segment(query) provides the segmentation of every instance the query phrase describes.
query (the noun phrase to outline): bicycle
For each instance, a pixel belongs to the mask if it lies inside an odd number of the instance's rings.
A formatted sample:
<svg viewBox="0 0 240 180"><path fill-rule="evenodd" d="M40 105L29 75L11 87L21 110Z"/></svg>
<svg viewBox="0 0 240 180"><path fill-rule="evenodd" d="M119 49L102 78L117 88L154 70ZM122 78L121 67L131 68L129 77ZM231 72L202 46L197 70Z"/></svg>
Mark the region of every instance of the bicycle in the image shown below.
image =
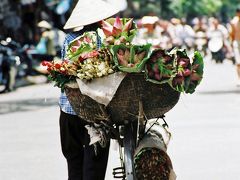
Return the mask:
<svg viewBox="0 0 240 180"><path fill-rule="evenodd" d="M137 174L135 171L135 166L134 162L135 162L134 158L136 149L142 141L142 140L145 136L150 135L147 133L154 131L156 131L151 128L156 125L158 125L155 127L162 127L167 135L168 135L168 139L166 140L166 144L164 143L162 144L167 145L170 139L171 135L171 134L168 130L168 125L166 121L165 122L165 117L164 115L158 118L154 119L152 123L147 128L147 124L149 120L145 117L143 109L142 103L143 102L139 101L139 113L136 120L134 121L130 121L126 124L121 126L119 134L123 135L122 136L122 139L118 138L119 145L120 162L121 166L119 167L113 168L113 177L117 179L128 180L136 180ZM161 118L163 122L163 125L158 122ZM165 141L160 133L161 139L163 143Z"/></svg>
<svg viewBox="0 0 240 180"><path fill-rule="evenodd" d="M108 129L118 141L121 146L124 150L124 156L122 151L120 151L121 167L115 168L113 173L114 177L128 180L136 180L136 175L134 163L134 152L139 143L144 136L148 119L157 118L163 118L165 113L167 112L175 106L179 99L180 93L175 91L167 84L154 84L145 80L144 75L139 73L140 74L128 74L121 83L114 97L107 107L98 103L86 95L81 94L77 87L69 87L65 88L65 92L75 111L82 118L87 119L91 119L91 122L98 123L108 128Z"/></svg>

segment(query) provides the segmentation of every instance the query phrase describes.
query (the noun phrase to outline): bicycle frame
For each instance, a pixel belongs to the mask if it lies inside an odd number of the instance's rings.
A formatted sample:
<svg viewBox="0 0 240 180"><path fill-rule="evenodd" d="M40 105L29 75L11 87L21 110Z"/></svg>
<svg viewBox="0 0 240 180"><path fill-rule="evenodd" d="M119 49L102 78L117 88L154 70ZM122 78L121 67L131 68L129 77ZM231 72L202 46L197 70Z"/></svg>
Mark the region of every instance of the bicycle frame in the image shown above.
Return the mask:
<svg viewBox="0 0 240 180"><path fill-rule="evenodd" d="M115 168L113 173L115 178L122 178L122 180L136 180L135 166L134 163L134 156L135 150L141 140L144 136L153 126L154 125L159 125L157 121L161 118L162 119L164 123L162 126L165 130L169 137L169 138L166 142L167 145L169 141L171 136L171 133L167 130L168 126L164 118L164 114L163 116L156 119L154 123L151 123L150 127L146 130L147 119L144 114L142 102L140 100L139 103L139 113L136 119L127 121L127 123L123 125L122 124L123 130L123 131L119 130L119 136L120 134L124 137L122 138L118 138L118 139L120 146L120 155L121 165L122 167ZM122 150L122 146L124 150L124 157L123 159Z"/></svg>
<svg viewBox="0 0 240 180"><path fill-rule="evenodd" d="M136 130L138 126L138 122L137 121L133 122L135 121L129 123L124 126L124 137L123 141L124 151L124 164L126 179L129 180L135 180L135 174L134 161L133 157L134 155L134 151L136 147L137 132Z"/></svg>
<svg viewBox="0 0 240 180"><path fill-rule="evenodd" d="M116 168L114 169L115 173L113 173L116 178L121 178L129 180L136 180L136 177L134 163L134 152L137 146L139 141L143 136L145 128L144 120L145 121L143 110L143 106L141 101L139 101L139 113L136 119L129 121L125 124L123 126L123 143L122 143L124 150L124 162L122 163L124 167L123 171L120 172L124 174L123 176L116 176L116 174L120 174L119 171L120 168ZM122 160L122 157L119 158ZM118 143L121 144L121 142Z"/></svg>

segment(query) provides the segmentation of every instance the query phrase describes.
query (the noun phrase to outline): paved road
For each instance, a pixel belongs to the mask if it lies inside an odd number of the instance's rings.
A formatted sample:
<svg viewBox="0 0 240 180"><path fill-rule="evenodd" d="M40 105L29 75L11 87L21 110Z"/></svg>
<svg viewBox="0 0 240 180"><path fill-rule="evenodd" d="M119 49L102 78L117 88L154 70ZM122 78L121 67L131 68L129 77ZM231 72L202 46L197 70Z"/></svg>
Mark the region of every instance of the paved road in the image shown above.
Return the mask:
<svg viewBox="0 0 240 180"><path fill-rule="evenodd" d="M180 101L173 110L166 114L166 119L170 127L173 137L168 148L168 152L173 161L173 165L179 180L240 180L240 158L239 154L240 148L240 88L237 88L235 84L236 79L234 66L227 62L223 64L215 64L211 62L206 62L205 77L202 83L195 94L191 95L182 95ZM57 100L59 92L58 88L53 88L51 84L44 84L20 88L16 91L8 94L0 95L0 180L67 180L66 163L62 156L60 147L58 123L58 118L59 112L57 104ZM106 180L112 180L111 169L118 165L118 154L112 149L110 156Z"/></svg>
<svg viewBox="0 0 240 180"><path fill-rule="evenodd" d="M239 155L240 149L240 88L236 88L236 75L235 68L230 63L226 63L223 65L218 64L206 63L205 73L205 77L196 94L192 95L183 95L180 102L177 105L168 115L168 122L172 130L173 138L169 148L169 152L172 158L176 173L180 180L240 180L240 173L239 169L240 165L240 157Z"/></svg>

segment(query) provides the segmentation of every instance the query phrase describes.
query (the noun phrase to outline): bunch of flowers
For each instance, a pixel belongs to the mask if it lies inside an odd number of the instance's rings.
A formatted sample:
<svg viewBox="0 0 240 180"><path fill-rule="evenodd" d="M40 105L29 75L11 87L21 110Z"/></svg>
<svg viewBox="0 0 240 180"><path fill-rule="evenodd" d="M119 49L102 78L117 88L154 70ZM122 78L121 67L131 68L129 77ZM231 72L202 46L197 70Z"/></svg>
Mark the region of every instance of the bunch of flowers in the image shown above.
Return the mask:
<svg viewBox="0 0 240 180"><path fill-rule="evenodd" d="M151 44L141 45L134 45L131 43L136 33L136 26L132 19L126 18L118 18L110 18L101 22L102 27L96 32L94 31L86 32L72 41L67 48L65 60L60 62L58 61L46 62L42 63L47 67L49 74L49 79L55 82L58 87L63 88L64 84L74 79L78 78L87 80L91 80L95 78L99 78L115 72L120 71L131 73L136 73L145 72L146 78L147 80L158 84L167 83L174 89L180 92L193 93L196 87L201 81L203 73L203 60L201 55L197 52L194 53L194 57L190 59L185 50L175 49L169 52L161 49L157 49L151 52ZM97 45L100 39L102 40L102 48L98 49ZM103 37L99 38L99 33L102 32Z"/></svg>
<svg viewBox="0 0 240 180"><path fill-rule="evenodd" d="M167 153L167 146L166 141L170 140L170 136L166 130L164 126L163 128L165 129L162 133L160 129L156 130L150 129L139 142L139 144L134 153L134 163L137 179L146 180L152 179L155 180L174 180L176 176L175 175L170 157ZM169 139L164 139L163 135Z"/></svg>
<svg viewBox="0 0 240 180"><path fill-rule="evenodd" d="M146 64L146 68L145 70L146 76L148 81L159 84L165 83L169 83L173 89L180 92L193 93L198 84L201 82L203 73L203 59L199 52L194 52L194 56L191 60L185 50L179 49L175 49L170 52L166 52L165 50L159 49L155 49L152 53L149 59Z"/></svg>
<svg viewBox="0 0 240 180"><path fill-rule="evenodd" d="M176 73L172 80L169 82L172 87L176 90L180 92L192 93L196 91L195 90L197 86L201 81L203 76L203 59L200 53L199 52L195 52L193 57L192 58L188 57L188 56L185 50L175 50L176 58Z"/></svg>
<svg viewBox="0 0 240 180"><path fill-rule="evenodd" d="M70 82L68 81L74 80L77 75L77 72L78 66L76 63L68 61L69 60L60 61L62 60L54 60L50 62L48 61L44 61L43 60L42 65L47 67L47 70L49 74L48 77L49 80L55 82L55 85L63 90L65 83Z"/></svg>
<svg viewBox="0 0 240 180"><path fill-rule="evenodd" d="M82 56L80 56L80 60L78 63L79 67L77 71L77 77L81 79L92 80L90 79L97 78L111 74L115 72L114 69L114 65L112 55L109 50L110 49L104 48L99 50L94 50L89 53L85 54Z"/></svg>
<svg viewBox="0 0 240 180"><path fill-rule="evenodd" d="M116 17L118 18L110 18L101 22L102 28L101 28L105 36L104 40L104 44L107 45L114 45L125 44L129 45L136 34L137 30L136 28L136 24L134 23L132 18L122 18Z"/></svg>
<svg viewBox="0 0 240 180"><path fill-rule="evenodd" d="M153 51L150 57L148 62L146 63L146 67L145 72L146 70L146 76L148 80L154 83L160 84L168 82L175 73L174 62L174 55L169 53L164 50L160 49L157 49Z"/></svg>
<svg viewBox="0 0 240 180"><path fill-rule="evenodd" d="M117 45L113 46L112 51L113 51L114 59L116 65L120 71L132 73L133 72L142 72L142 71L144 68L146 62L147 62L151 46L150 44L144 45L129 45L119 44L121 45Z"/></svg>
<svg viewBox="0 0 240 180"><path fill-rule="evenodd" d="M47 71L49 72L49 80L54 81L56 86L62 89L66 83L73 80L77 78L89 80L107 75L115 72L114 67L113 56L108 48L102 48L97 50L96 43L97 45L97 36L96 32L91 31L87 32L73 40L67 47L66 56L64 61L59 60L50 62L44 61L43 60L42 65L47 67Z"/></svg>
<svg viewBox="0 0 240 180"><path fill-rule="evenodd" d="M86 54L92 51L97 49L97 36L96 32L92 31L88 31L90 32L85 32L84 34L80 36L75 39L68 45L66 54L66 58L70 60L71 61L77 61L82 59L80 58L84 58L85 54Z"/></svg>
<svg viewBox="0 0 240 180"><path fill-rule="evenodd" d="M146 180L152 179L165 180L169 180L172 168L172 164L171 160L167 154L167 153L162 150L158 148L152 147L147 147L149 148L144 148L136 155L134 160L135 164L136 173L137 179Z"/></svg>

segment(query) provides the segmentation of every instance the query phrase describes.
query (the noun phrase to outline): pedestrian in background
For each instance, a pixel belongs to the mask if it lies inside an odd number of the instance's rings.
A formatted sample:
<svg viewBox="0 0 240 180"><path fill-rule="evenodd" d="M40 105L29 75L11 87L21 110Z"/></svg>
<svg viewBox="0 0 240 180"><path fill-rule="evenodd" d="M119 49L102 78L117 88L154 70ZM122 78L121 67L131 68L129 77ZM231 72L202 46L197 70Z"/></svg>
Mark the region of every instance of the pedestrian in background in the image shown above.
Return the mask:
<svg viewBox="0 0 240 180"><path fill-rule="evenodd" d="M233 18L230 23L231 26L230 31L230 35L232 43L232 45L234 52L236 66L237 72L238 77L237 86L240 87L240 6L238 6L238 8L236 10L236 14Z"/></svg>
<svg viewBox="0 0 240 180"><path fill-rule="evenodd" d="M40 40L37 45L36 47L36 51L40 54L45 54L55 56L56 54L56 50L54 44L54 35L55 35L51 28L53 28L51 24L44 20L38 23L38 27L40 28L41 34Z"/></svg>

